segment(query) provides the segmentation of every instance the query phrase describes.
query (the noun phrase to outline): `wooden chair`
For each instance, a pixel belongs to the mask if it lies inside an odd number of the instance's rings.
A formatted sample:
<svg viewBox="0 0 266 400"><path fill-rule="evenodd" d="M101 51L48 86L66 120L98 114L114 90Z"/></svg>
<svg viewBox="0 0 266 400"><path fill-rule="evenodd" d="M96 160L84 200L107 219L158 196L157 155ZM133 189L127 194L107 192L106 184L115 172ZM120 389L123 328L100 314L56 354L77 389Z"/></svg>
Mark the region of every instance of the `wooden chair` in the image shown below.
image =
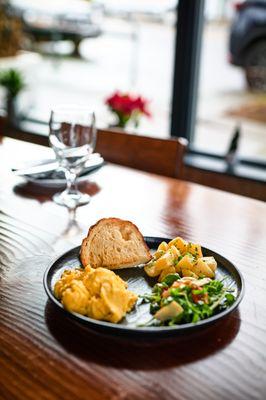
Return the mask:
<svg viewBox="0 0 266 400"><path fill-rule="evenodd" d="M127 134L113 130L98 130L98 134L96 146L96 151L102 155L106 161L153 173L171 177L182 178L183 160L187 144L187 140L183 138L171 139L161 139L150 137L131 134Z"/></svg>

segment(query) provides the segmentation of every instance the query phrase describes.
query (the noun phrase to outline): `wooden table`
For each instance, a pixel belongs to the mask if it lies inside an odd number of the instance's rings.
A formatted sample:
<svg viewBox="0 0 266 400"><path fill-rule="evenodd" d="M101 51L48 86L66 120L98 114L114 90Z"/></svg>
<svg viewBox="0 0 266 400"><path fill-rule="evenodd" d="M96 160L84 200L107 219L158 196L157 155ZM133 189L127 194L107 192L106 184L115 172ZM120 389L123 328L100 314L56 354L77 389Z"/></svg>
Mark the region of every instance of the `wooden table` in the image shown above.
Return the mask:
<svg viewBox="0 0 266 400"><path fill-rule="evenodd" d="M4 138L0 151L0 326L0 400L31 399L145 400L198 399L265 399L266 391L266 263L265 235L266 206L261 202L196 185L108 164L94 174L82 189L93 194L91 204L80 209L77 215L79 226L67 231L67 211L51 202L52 190L37 190L13 175L8 168L19 159L46 156L49 150L41 147ZM134 221L145 235L151 235L171 237L179 235L217 251L234 262L244 275L246 286L245 297L238 310L222 322L200 333L164 342L126 341L97 335L66 319L48 301L42 285L43 274L50 260L60 253L79 243L91 224L104 216L116 216Z"/></svg>

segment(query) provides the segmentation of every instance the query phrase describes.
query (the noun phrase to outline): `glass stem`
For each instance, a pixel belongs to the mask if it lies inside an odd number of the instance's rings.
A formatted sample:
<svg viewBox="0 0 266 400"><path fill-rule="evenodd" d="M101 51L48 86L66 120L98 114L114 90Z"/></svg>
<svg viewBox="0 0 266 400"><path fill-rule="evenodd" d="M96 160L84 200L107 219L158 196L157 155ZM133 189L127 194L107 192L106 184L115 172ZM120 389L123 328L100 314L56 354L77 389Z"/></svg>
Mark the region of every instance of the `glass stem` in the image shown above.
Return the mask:
<svg viewBox="0 0 266 400"><path fill-rule="evenodd" d="M66 169L65 174L67 182L67 189L68 193L76 193L78 190L76 180L76 173L72 172Z"/></svg>
<svg viewBox="0 0 266 400"><path fill-rule="evenodd" d="M69 226L71 226L75 224L76 222L76 214L77 208L73 208L69 209Z"/></svg>

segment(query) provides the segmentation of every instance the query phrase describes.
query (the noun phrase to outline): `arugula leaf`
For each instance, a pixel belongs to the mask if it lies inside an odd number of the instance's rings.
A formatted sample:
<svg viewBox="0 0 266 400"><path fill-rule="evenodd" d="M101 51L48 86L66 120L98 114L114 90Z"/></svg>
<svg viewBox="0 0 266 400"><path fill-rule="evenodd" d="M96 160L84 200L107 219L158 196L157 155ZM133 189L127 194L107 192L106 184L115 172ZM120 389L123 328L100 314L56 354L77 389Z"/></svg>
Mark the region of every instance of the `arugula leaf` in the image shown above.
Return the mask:
<svg viewBox="0 0 266 400"><path fill-rule="evenodd" d="M225 296L226 300L225 304L229 306L233 304L235 300L235 296L234 295L230 293L226 293Z"/></svg>
<svg viewBox="0 0 266 400"><path fill-rule="evenodd" d="M177 273L173 273L175 274L170 274L165 277L162 282L166 284L168 285L166 286L171 286L175 281L180 279L180 275Z"/></svg>

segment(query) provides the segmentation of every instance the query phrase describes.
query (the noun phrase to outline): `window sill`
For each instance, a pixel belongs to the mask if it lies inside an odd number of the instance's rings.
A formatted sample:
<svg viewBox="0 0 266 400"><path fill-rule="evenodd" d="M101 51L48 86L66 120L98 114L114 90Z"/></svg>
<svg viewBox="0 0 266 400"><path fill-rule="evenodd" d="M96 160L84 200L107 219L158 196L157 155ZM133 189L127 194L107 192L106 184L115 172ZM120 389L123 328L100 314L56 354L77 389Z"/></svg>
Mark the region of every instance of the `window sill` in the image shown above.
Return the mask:
<svg viewBox="0 0 266 400"><path fill-rule="evenodd" d="M240 160L237 162L235 166L230 168L224 159L219 157L215 157L212 155L205 155L197 154L193 153L188 153L185 157L185 164L187 167L191 167L199 169L205 171L210 172L214 172L220 174L226 175L243 179L253 180L260 183L266 183L266 175L265 170L263 167L252 165L250 165L244 161Z"/></svg>

